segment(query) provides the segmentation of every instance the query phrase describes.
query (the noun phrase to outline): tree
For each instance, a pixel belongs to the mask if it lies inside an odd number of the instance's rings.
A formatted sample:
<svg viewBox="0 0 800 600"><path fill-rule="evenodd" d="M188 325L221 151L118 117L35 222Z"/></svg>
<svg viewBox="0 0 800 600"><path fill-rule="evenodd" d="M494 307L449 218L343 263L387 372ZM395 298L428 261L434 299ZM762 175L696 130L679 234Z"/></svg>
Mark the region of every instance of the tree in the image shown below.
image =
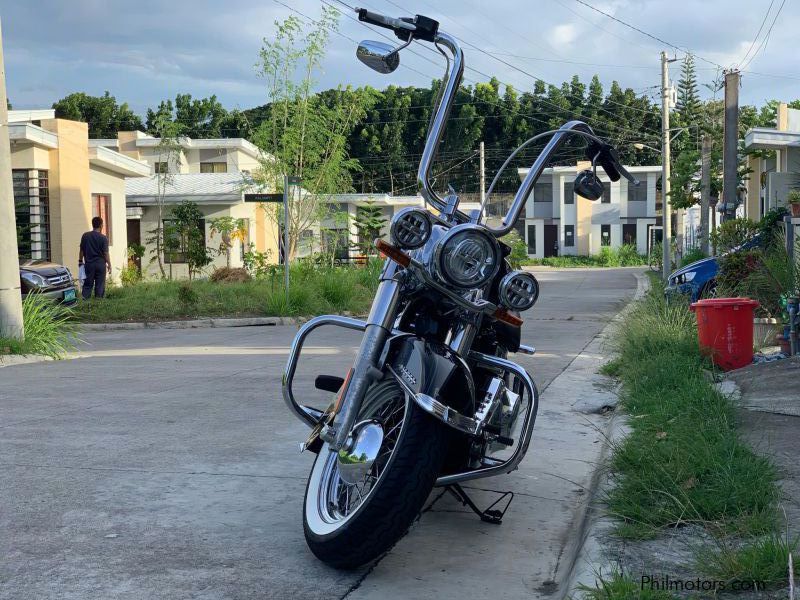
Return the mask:
<svg viewBox="0 0 800 600"><path fill-rule="evenodd" d="M213 235L219 235L221 239L220 244L217 250L218 254L226 254L226 267L231 267L231 252L234 241L239 241L243 243L247 235L246 221L242 218L235 218L228 216L210 219L210 233Z"/></svg>
<svg viewBox="0 0 800 600"><path fill-rule="evenodd" d="M185 200L171 209L171 222L169 226L168 235L170 242L171 250L180 253L188 267L190 281L202 267L209 264L212 260L205 243L204 216L196 203Z"/></svg>
<svg viewBox="0 0 800 600"><path fill-rule="evenodd" d="M127 103L118 104L115 97L106 91L102 97L91 96L81 92L73 93L55 102L51 107L55 109L56 117L88 123L89 138L116 138L118 131L131 131L144 129L141 118L132 111Z"/></svg>
<svg viewBox="0 0 800 600"><path fill-rule="evenodd" d="M377 250L374 245L374 240L382 236L382 231L387 221L383 214L381 207L376 205L373 201L368 201L362 206L358 207L354 220L354 224L356 228L358 240L354 245L361 255L372 255L377 254Z"/></svg>
<svg viewBox="0 0 800 600"><path fill-rule="evenodd" d="M356 123L364 118L370 97L361 90L339 88L336 94L324 96L313 93L314 78L321 65L328 45L330 32L337 29L339 11L323 6L321 17L307 29L303 22L292 16L277 24L274 41L265 40L260 53L258 68L266 83L269 102L268 119L261 123L254 135L254 141L264 153L259 171L253 174L255 181L265 187L281 187L284 175L299 177L302 181L302 189L292 195L289 208L289 258L293 257L301 234L319 220L324 210L324 200L326 196L352 189L352 175L360 169L358 161L349 158L347 140ZM283 212L279 206L264 209L271 220L281 224Z"/></svg>

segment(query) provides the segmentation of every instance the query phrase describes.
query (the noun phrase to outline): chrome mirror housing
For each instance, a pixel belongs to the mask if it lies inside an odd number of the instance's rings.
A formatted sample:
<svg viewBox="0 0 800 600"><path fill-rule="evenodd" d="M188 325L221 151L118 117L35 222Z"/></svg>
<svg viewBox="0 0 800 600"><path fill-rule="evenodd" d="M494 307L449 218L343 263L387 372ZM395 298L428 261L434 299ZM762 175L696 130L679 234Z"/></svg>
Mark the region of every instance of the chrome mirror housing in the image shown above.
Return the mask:
<svg viewBox="0 0 800 600"><path fill-rule="evenodd" d="M379 41L365 40L359 44L356 54L359 61L378 73L387 74L391 73L396 70L400 63L399 53L393 46Z"/></svg>

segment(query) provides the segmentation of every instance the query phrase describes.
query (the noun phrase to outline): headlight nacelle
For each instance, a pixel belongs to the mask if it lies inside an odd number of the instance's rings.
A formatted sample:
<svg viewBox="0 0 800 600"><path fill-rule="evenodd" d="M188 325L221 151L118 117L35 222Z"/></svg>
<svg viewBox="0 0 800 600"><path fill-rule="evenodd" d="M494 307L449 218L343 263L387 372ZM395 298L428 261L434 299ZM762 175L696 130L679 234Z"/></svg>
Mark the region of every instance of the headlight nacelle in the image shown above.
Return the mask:
<svg viewBox="0 0 800 600"><path fill-rule="evenodd" d="M397 246L404 249L415 249L424 245L430 237L432 232L432 221L430 216L427 211L413 207L409 207L398 212L392 220L390 227L390 237L393 243Z"/></svg>
<svg viewBox="0 0 800 600"><path fill-rule="evenodd" d="M508 308L521 312L529 309L536 303L539 293L539 287L538 282L532 273L522 271L512 271L505 275L501 281L498 288L499 296L501 303Z"/></svg>
<svg viewBox="0 0 800 600"><path fill-rule="evenodd" d="M434 273L445 282L458 288L469 289L483 286L496 276L500 266L501 257L499 243L485 228L472 224L461 224L452 228L439 240L434 251L432 265Z"/></svg>

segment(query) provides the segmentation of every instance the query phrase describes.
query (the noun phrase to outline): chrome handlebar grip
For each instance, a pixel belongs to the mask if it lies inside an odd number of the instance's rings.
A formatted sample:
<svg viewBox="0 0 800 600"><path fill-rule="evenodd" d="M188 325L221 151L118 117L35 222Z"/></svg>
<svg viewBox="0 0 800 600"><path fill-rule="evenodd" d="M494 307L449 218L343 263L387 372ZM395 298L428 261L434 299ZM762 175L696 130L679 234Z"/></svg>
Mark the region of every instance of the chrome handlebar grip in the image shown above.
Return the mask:
<svg viewBox="0 0 800 600"><path fill-rule="evenodd" d="M582 121L574 120L564 124L550 140L531 167L525 179L518 190L510 207L499 228L487 227L495 236L502 237L510 232L524 209L528 197L534 186L554 154L559 149L574 130L582 131L593 135L591 127Z"/></svg>

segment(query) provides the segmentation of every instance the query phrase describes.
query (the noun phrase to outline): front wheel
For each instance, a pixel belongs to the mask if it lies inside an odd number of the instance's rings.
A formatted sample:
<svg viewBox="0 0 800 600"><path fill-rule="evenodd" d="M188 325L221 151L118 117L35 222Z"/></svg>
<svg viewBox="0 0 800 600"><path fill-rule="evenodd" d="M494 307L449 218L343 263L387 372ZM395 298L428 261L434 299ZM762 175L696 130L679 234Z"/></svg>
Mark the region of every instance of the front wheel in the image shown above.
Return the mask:
<svg viewBox="0 0 800 600"><path fill-rule="evenodd" d="M422 508L438 476L447 447L447 432L444 426L407 399L397 382L387 378L368 390L358 420L379 423L383 431L383 437L378 455L365 477L355 484L347 484L339 475L339 459L327 444L323 445L316 459L308 480L304 504L304 532L309 547L318 558L336 568L354 568L373 560L388 550L402 537Z"/></svg>

